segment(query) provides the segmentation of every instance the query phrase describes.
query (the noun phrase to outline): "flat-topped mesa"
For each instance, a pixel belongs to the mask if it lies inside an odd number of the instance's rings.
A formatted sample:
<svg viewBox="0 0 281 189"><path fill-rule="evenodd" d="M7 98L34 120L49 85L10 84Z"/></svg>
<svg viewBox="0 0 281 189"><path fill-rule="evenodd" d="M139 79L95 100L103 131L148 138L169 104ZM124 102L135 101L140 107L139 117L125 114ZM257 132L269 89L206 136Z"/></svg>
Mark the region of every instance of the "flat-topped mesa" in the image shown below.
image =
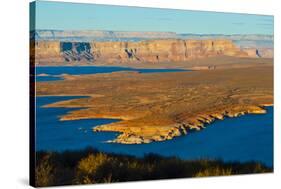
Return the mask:
<svg viewBox="0 0 281 189"><path fill-rule="evenodd" d="M247 53L243 52L238 48L229 40L174 40L171 39L167 40L152 40L136 42L93 42L91 45L93 54L96 55L97 60L112 62L150 62L154 63L161 62L167 62L184 61L192 59L208 57L215 56L223 56L221 55L231 56L246 57Z"/></svg>
<svg viewBox="0 0 281 189"><path fill-rule="evenodd" d="M37 63L44 62L61 62L86 61L89 63L123 63L148 62L152 63L185 61L198 58L222 56L248 57L248 53L240 49L234 45L231 40L220 39L212 40L191 40L169 39L164 39L162 40L149 40L134 42L90 42L92 43L84 42L71 42L49 41L44 41L36 42L34 47L35 49L35 57Z"/></svg>

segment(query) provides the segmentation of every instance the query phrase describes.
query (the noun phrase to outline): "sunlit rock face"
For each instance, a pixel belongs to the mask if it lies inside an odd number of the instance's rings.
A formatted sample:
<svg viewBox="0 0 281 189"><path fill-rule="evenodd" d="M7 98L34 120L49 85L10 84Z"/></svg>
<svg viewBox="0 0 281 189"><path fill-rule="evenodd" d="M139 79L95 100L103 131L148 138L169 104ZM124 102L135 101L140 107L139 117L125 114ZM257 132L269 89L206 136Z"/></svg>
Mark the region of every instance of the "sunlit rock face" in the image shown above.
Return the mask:
<svg viewBox="0 0 281 189"><path fill-rule="evenodd" d="M113 42L99 42L95 41L91 42L72 42L50 41L41 41L33 43L31 53L31 57L35 57L35 61L40 64L40 62L66 62L64 63L73 62L88 62L89 64L100 63L140 63L147 62L151 63L168 62L176 62L202 58L222 56L245 57L271 57L272 55L270 50L262 49L259 50L255 49L240 49L230 40L223 39L209 40L192 40L170 39L163 39L161 40L147 40L135 42L121 42L117 41Z"/></svg>
<svg viewBox="0 0 281 189"><path fill-rule="evenodd" d="M31 60L35 61L36 63L40 64L40 62L60 62L64 61L63 57L61 53L60 46L60 42L58 41L42 41L38 42L32 41L30 47L30 56Z"/></svg>
<svg viewBox="0 0 281 189"><path fill-rule="evenodd" d="M171 40L154 40L135 42L95 42L91 43L93 54L97 56L97 60L112 62L149 62L153 63L162 62L169 62L184 61L192 59L223 55L232 56L246 57L247 53L243 52L238 48L229 40Z"/></svg>

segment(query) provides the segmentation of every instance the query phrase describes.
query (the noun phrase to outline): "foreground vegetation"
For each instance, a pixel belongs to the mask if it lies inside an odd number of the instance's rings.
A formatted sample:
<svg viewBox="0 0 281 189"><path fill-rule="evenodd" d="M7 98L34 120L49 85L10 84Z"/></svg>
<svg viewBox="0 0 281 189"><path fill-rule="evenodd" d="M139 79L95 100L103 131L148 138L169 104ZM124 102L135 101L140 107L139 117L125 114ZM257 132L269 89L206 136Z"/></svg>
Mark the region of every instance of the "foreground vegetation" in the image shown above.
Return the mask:
<svg viewBox="0 0 281 189"><path fill-rule="evenodd" d="M144 180L163 179L174 178L211 176L243 174L272 172L274 170L259 163L252 162L246 163L227 163L217 160L183 160L173 157L168 158L153 154L149 154L142 158L137 158L132 156L104 153L100 152L94 149L89 148L84 150L78 151L52 152L45 152L41 151L36 153L36 159L35 182L36 186L46 186L65 185L80 184L103 183Z"/></svg>

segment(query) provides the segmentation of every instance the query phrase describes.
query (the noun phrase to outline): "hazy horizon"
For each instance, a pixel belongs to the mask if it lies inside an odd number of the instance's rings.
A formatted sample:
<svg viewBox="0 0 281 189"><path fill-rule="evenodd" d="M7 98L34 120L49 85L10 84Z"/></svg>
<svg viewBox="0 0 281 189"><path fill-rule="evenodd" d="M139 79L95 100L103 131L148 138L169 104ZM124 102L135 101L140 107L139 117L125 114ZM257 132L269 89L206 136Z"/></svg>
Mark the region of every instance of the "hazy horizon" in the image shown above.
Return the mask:
<svg viewBox="0 0 281 189"><path fill-rule="evenodd" d="M259 34L255 33L243 34L235 33L231 34L215 33L180 33L169 31L129 31L111 30L106 30L88 29L65 29L67 30L59 29L37 29L35 30L30 30L33 31L50 31L67 32L76 32L80 31L87 32L93 31L106 32L146 32L169 33L174 33L178 35L211 35L262 35L275 36L272 34Z"/></svg>

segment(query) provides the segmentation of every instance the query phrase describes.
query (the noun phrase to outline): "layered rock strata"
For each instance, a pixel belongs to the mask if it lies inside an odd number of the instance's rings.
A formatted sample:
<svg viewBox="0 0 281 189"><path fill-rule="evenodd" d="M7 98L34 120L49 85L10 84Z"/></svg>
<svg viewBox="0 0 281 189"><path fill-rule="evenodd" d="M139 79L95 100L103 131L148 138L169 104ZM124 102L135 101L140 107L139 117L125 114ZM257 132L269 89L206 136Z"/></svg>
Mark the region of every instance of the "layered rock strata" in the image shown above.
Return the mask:
<svg viewBox="0 0 281 189"><path fill-rule="evenodd" d="M223 56L248 57L248 53L240 49L234 45L231 40L191 40L169 39L163 40L150 40L134 42L93 42L89 43L85 42L71 42L49 41L39 41L34 43L34 51L31 51L31 57L35 58L35 62L39 63L42 62L46 62L50 64L53 62L61 62L86 61L89 63L101 62L106 63L135 63L148 62L152 63L165 62L174 62L185 61L193 59L210 57Z"/></svg>

